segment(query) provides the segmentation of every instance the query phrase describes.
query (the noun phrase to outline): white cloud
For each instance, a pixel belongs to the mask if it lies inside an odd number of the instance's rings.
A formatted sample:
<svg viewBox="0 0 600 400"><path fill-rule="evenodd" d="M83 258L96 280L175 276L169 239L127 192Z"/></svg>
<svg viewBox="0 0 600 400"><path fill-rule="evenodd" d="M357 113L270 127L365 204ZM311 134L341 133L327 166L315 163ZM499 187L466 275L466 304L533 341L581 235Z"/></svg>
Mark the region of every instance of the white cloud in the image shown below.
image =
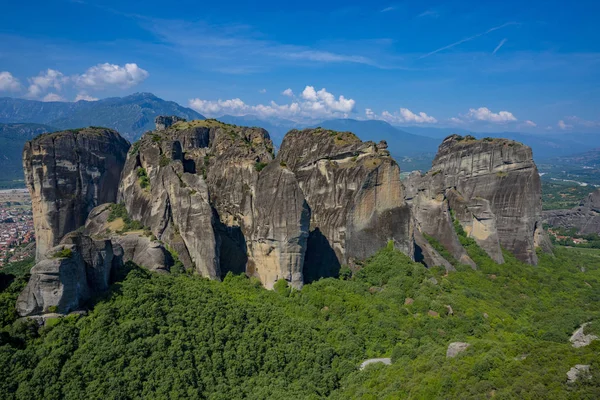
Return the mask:
<svg viewBox="0 0 600 400"><path fill-rule="evenodd" d="M289 89L284 90L281 94L285 96L292 97L294 96L294 94L291 88L287 88Z"/></svg>
<svg viewBox="0 0 600 400"><path fill-rule="evenodd" d="M564 118L570 121L573 125L577 125L582 126L588 128L593 128L600 127L600 121L585 120L576 116L571 116Z"/></svg>
<svg viewBox="0 0 600 400"><path fill-rule="evenodd" d="M383 8L383 9L379 11L383 13L385 12L389 12L394 10L397 8L394 6L388 6L390 7Z"/></svg>
<svg viewBox="0 0 600 400"><path fill-rule="evenodd" d="M47 95L43 97L42 101L45 102L58 102L65 101L65 99L61 96L59 94L53 93L48 93Z"/></svg>
<svg viewBox="0 0 600 400"><path fill-rule="evenodd" d="M259 92L259 93L263 94L267 93L267 90L263 88L264 89L260 89Z"/></svg>
<svg viewBox="0 0 600 400"><path fill-rule="evenodd" d="M434 124L438 122L437 119L432 116L427 115L425 112L420 112L417 114L406 108L400 108L399 112L390 113L389 111L383 111L379 116L370 109L366 109L365 112L367 119L380 119L392 124L406 123L421 124L425 123L428 124Z"/></svg>
<svg viewBox="0 0 600 400"><path fill-rule="evenodd" d="M91 88L102 89L108 86L115 86L123 88L128 88L136 85L148 78L149 74L147 71L141 68L135 63L128 63L123 66L113 64L105 63L90 67L84 74L73 77L78 86Z"/></svg>
<svg viewBox="0 0 600 400"><path fill-rule="evenodd" d="M338 117L342 118L347 116L354 111L355 103L354 99L347 99L341 95L336 98L333 94L329 93L325 88L317 91L311 86L306 86L301 95L302 100L293 102L288 104L278 104L272 100L269 104L248 105L239 98L227 100L220 99L215 101L199 99L200 98L191 99L189 103L190 107L199 112L211 117L217 117L225 114L236 115L256 114L261 117L273 117L284 118L299 121L308 121L325 118Z"/></svg>
<svg viewBox="0 0 600 400"><path fill-rule="evenodd" d="M524 125L530 127L537 127L537 124L534 122L530 120L525 120L523 124Z"/></svg>
<svg viewBox="0 0 600 400"><path fill-rule="evenodd" d="M568 130L574 127L573 126L573 125L568 124L563 121L565 120L559 120L557 125L558 125L559 128L563 130Z"/></svg>
<svg viewBox="0 0 600 400"><path fill-rule="evenodd" d="M469 118L480 121L484 121L496 123L505 123L515 121L518 119L510 112L506 111L502 111L495 113L490 110L486 107L481 107L477 109L471 108L466 116Z"/></svg>
<svg viewBox="0 0 600 400"><path fill-rule="evenodd" d="M64 76L61 72L53 69L48 69L47 71L41 72L38 76L29 78L30 86L29 85L27 96L33 98L39 97L50 88L54 88L55 90L60 91L63 85L67 82L69 78Z"/></svg>
<svg viewBox="0 0 600 400"><path fill-rule="evenodd" d="M0 91L9 91L13 92L21 90L21 85L18 79L13 76L10 72L6 71L2 71L0 74Z"/></svg>
<svg viewBox="0 0 600 400"><path fill-rule="evenodd" d="M448 120L452 123L459 124L464 124L465 122L465 121L459 118L455 117L452 117Z"/></svg>
<svg viewBox="0 0 600 400"><path fill-rule="evenodd" d="M74 101L76 102L81 100L88 101L96 101L99 99L92 96L91 96L84 92L79 92L81 93L78 93Z"/></svg>

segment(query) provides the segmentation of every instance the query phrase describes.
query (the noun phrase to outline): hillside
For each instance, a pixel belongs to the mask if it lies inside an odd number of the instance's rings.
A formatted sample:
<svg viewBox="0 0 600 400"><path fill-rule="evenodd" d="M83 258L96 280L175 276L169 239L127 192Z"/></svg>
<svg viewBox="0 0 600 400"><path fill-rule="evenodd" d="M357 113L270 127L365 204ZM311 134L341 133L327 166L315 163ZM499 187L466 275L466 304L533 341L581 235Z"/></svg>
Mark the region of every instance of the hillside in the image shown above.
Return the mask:
<svg viewBox="0 0 600 400"><path fill-rule="evenodd" d="M20 187L24 187L23 174L22 153L24 144L27 140L31 140L36 136L43 133L55 131L57 129L47 125L28 123L0 124L0 172L0 189L5 188Z"/></svg>
<svg viewBox="0 0 600 400"><path fill-rule="evenodd" d="M543 255L538 267L523 265L506 253L507 264L499 266L471 247L471 255L480 265L479 271L464 267L450 275L439 269L427 269L393 250L385 249L367 261L359 272L344 271L341 279L327 278L293 291L282 287L267 292L257 280L229 274L222 283L184 274L156 274L130 265L131 271L104 296L98 299L89 314L49 319L45 327L16 320L11 308L24 281L18 278L0 296L0 391L5 399L160 398L197 399L239 399L243 398L296 399L456 398L589 399L600 397L599 340L586 347L574 348L569 341L570 334L586 321L594 321L585 331L600 334L598 292L600 285L600 255L559 248L555 257ZM576 364L590 365L591 378L567 384L567 372ZM445 356L449 343L461 341L470 344L466 351L452 359ZM361 371L357 368L364 359L391 356L392 366L375 364Z"/></svg>
<svg viewBox="0 0 600 400"><path fill-rule="evenodd" d="M46 124L61 129L70 129L91 126L102 126L116 130L129 140L133 141L140 137L143 133L154 128L154 118L159 115L175 115L188 119L204 119L204 117L191 109L181 106L174 102L162 100L150 93L137 93L123 97L108 98L92 102L87 101L69 102L44 102L12 98L0 98L0 122L7 123L33 123Z"/></svg>

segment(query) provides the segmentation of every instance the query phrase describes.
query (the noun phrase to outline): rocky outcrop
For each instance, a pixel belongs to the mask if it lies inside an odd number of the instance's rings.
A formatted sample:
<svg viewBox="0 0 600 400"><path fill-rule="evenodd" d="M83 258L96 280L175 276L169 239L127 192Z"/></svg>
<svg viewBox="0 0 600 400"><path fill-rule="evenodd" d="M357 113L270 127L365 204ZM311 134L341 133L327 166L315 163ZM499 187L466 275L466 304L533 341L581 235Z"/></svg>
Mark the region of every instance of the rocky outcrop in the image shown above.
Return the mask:
<svg viewBox="0 0 600 400"><path fill-rule="evenodd" d="M311 210L310 230L304 266L305 280L309 281L325 276L336 276L341 264L351 263L355 259L363 259L371 255L391 241L395 247L411 257L414 257L413 228L409 205L405 203L399 167L390 156L385 143L363 142L350 132L338 132L318 129L291 130L285 137L275 162L293 172Z"/></svg>
<svg viewBox="0 0 600 400"><path fill-rule="evenodd" d="M410 176L405 183L407 188L407 200L412 204L418 229L436 239L460 262L474 265L464 250L455 232L454 221L458 222L467 236L472 238L495 262L504 263L501 248L508 250L520 260L532 264L537 264L536 247L541 246L548 250L547 241L543 232L541 220L541 183L530 148L517 142L501 139L490 139L476 140L472 137L453 135L445 139L440 146L431 170L423 176L419 174Z"/></svg>
<svg viewBox="0 0 600 400"><path fill-rule="evenodd" d="M41 135L25 144L23 155L23 161L26 183L31 195L34 218L34 225L37 244L36 259L41 260L49 248L55 247L66 234L82 226L92 208L100 204L116 200L119 179L125 161L129 143L115 131L103 128L86 128Z"/></svg>
<svg viewBox="0 0 600 400"><path fill-rule="evenodd" d="M467 350L470 346L470 344L465 342L453 342L448 345L446 356L448 358L453 358L457 356L459 354Z"/></svg>
<svg viewBox="0 0 600 400"><path fill-rule="evenodd" d="M249 258L247 274L258 276L267 288L271 289L277 280L284 279L290 283L292 287L301 288L304 282L303 270L310 223L310 210L294 174L288 169L276 163L271 163L261 172L256 191L253 231L250 237L248 249Z"/></svg>
<svg viewBox="0 0 600 400"><path fill-rule="evenodd" d="M111 279L111 274L122 265L122 260L114 255L112 244L110 240L95 240L88 236L80 233L71 233L64 238L61 244L52 248L44 255L43 260L37 263L31 270L31 277L25 289L19 296L17 302L17 312L22 316L27 316L52 312L56 312L64 314L77 309L92 297L107 290Z"/></svg>
<svg viewBox="0 0 600 400"><path fill-rule="evenodd" d="M581 234L589 234L593 233L600 234L600 189L589 194L576 208L565 210L551 210L543 212L543 216L544 222L554 227L558 227L568 229L575 228Z"/></svg>
<svg viewBox="0 0 600 400"><path fill-rule="evenodd" d="M193 121L164 122L165 128L145 135L133 148L126 163L119 192L119 201L124 203L131 217L149 228L157 238L167 243L175 250L186 267L212 279L219 279L229 271L258 276L266 287L271 287L279 279L285 279L296 287L301 287L303 280L302 271L310 213L294 175L280 166L267 164L273 160L273 145L266 130L258 128L237 127L213 120Z"/></svg>
<svg viewBox="0 0 600 400"><path fill-rule="evenodd" d="M580 379L591 379L590 368L590 364L578 364L573 367L567 372L567 383L572 384L576 382Z"/></svg>
<svg viewBox="0 0 600 400"><path fill-rule="evenodd" d="M585 327L590 323L585 323L573 333L569 340L574 348L578 348L583 347L590 345L593 341L598 339L598 336L591 334L584 334Z"/></svg>
<svg viewBox="0 0 600 400"><path fill-rule="evenodd" d="M186 122L186 120L187 119L176 116L159 116L155 118L156 131L157 129L158 131L165 130L174 124L180 121Z"/></svg>
<svg viewBox="0 0 600 400"><path fill-rule="evenodd" d="M126 230L125 224L122 218L116 218L111 220L111 210L117 205L111 203L98 206L91 211L84 228L84 233L95 239L106 239L111 241L115 257L119 257L123 263L130 261L149 270L157 272L169 272L170 268L174 263L173 257L160 241L139 230Z"/></svg>

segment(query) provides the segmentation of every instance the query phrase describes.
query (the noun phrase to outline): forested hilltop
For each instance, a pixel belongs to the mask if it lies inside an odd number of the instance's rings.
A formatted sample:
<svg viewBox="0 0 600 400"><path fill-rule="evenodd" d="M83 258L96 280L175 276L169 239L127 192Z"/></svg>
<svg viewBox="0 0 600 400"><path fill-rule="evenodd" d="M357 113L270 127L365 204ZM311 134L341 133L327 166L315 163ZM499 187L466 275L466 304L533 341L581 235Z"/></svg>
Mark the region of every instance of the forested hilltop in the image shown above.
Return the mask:
<svg viewBox="0 0 600 400"><path fill-rule="evenodd" d="M478 263L479 271L457 264L458 271L448 274L440 268L427 269L389 246L370 258L357 273L343 268L339 279L326 278L293 291L282 281L270 292L255 278L229 274L221 283L183 273L159 274L129 264L130 271L102 297L93 300L88 314L49 319L44 327L16 317L14 310L15 300L27 277L17 277L1 294L0 397L4 399L202 399L312 399L323 398L346 399L447 398L594 399L600 397L600 340L576 349L569 341L571 334L586 321L585 334L600 334L600 253L557 247L554 256L540 253L539 265L534 267L518 261L505 251L505 265L495 264L473 242L467 247L470 257ZM575 383L567 383L567 372L576 365L589 365L589 375L583 374ZM363 360L373 357L391 357L393 365L374 364L361 371L358 367ZM454 358L445 357L449 343L464 342L471 346Z"/></svg>

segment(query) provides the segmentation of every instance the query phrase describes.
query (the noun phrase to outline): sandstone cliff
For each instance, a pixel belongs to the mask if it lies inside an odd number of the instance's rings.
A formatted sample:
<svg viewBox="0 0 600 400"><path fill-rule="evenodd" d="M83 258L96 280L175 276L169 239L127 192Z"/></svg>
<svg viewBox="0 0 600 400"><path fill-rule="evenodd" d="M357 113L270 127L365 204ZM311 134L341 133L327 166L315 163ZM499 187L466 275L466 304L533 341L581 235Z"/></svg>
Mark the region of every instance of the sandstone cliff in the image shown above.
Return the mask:
<svg viewBox="0 0 600 400"><path fill-rule="evenodd" d="M560 227L568 229L575 228L581 234L586 234L595 233L600 234L600 188L583 199L577 208L565 210L559 210L543 211L543 220L550 225L556 227Z"/></svg>
<svg viewBox="0 0 600 400"><path fill-rule="evenodd" d="M413 238L413 229L409 206L404 201L399 167L390 156L385 143L363 142L350 132L337 132L319 128L290 131L285 137L275 162L293 172L311 210L310 229L304 267L305 280L309 281L325 276L336 276L341 264L351 263L355 259L363 259L371 255L391 241L395 247L412 257L414 253Z"/></svg>
<svg viewBox="0 0 600 400"><path fill-rule="evenodd" d="M122 260L114 255L114 250L110 240L95 240L88 236L80 233L71 233L64 238L61 244L50 249L43 256L43 260L37 263L31 270L31 277L26 287L19 296L17 302L17 312L23 316L27 316L51 312L66 313L77 309L93 296L106 291L110 282L112 272L120 267Z"/></svg>
<svg viewBox="0 0 600 400"><path fill-rule="evenodd" d="M440 241L457 260L474 265L460 244L454 230L453 219L457 219L468 236L472 237L496 262L503 263L503 258L500 247L509 251L522 261L537 265L536 246L546 245L541 222L541 183L530 148L517 142L501 139L477 139L452 135L444 140L440 146L431 170L424 176L411 176L407 181L407 198L412 204L419 229Z"/></svg>
<svg viewBox="0 0 600 400"><path fill-rule="evenodd" d="M128 157L120 186L119 201L123 202L132 217L151 229L155 235L176 250L185 266L207 277L218 279L230 271L258 276L266 287L271 287L279 279L285 279L297 288L303 284L302 271L309 214L308 208L303 206L302 194L293 175L279 169L265 166L273 160L273 145L265 129L241 127L221 123L214 120L192 121L172 121L164 117L159 120L160 130L145 135L133 148ZM268 210L263 206L270 203Z"/></svg>
<svg viewBox="0 0 600 400"><path fill-rule="evenodd" d="M118 184L129 146L129 143L113 130L102 128L86 128L42 135L26 143L23 152L23 163L26 183L31 195L37 245L36 258L40 261L48 249L57 245L63 236L83 225L91 209L100 204L116 200Z"/></svg>

